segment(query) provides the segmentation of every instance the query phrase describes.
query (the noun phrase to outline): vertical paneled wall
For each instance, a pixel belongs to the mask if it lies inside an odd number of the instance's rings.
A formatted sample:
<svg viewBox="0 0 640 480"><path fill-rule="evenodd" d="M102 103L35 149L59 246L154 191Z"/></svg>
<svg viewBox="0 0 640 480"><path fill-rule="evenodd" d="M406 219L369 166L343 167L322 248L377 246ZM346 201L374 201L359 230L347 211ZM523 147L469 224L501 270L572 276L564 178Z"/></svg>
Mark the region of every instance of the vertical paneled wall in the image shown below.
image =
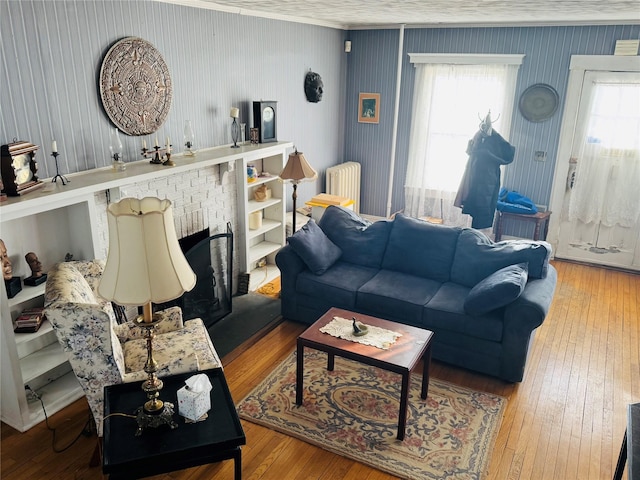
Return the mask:
<svg viewBox="0 0 640 480"><path fill-rule="evenodd" d="M515 161L505 169L504 185L530 197L538 204L549 204L555 161L568 161L556 157L571 55L612 55L617 39L636 39L640 37L640 25L626 26L496 28L405 29L396 160L391 211L402 210L404 203L404 186L406 171L414 78L414 68L409 62L408 53L478 53L525 54L524 62L520 69L516 92L517 98L529 86L536 83L547 83L558 91L561 105L553 118L541 123L531 123L518 114L516 104L510 133L505 132L516 149ZM362 212L383 216L386 210L393 121L393 100L395 95L397 52L399 37L399 30L381 30L377 31L351 31L352 50L348 58L346 130L344 160L360 161L363 167ZM359 92L380 92L382 97L381 119L379 125L357 123L357 100ZM534 162L534 151L547 151L547 162ZM500 131L499 119L495 126Z"/></svg>
<svg viewBox="0 0 640 480"><path fill-rule="evenodd" d="M57 141L62 174L109 166L109 128L113 126L102 108L98 87L98 77L103 57L113 43L126 36L137 36L149 41L161 52L170 70L173 83L173 102L168 118L157 134L161 142L169 135L178 153L182 150L184 122L191 119L199 148L231 143L229 107L240 107L241 121L252 127L251 102L260 99L278 101L278 139L293 141L319 171L338 162L342 155L346 55L343 51L344 32L329 28L239 15L160 2L99 0L15 1L0 0L1 47L0 52L0 142L7 143L14 139L30 141L41 146L38 156L41 178L55 175L55 166L50 156L52 139ZM321 74L325 87L325 95L320 103L307 103L303 87L305 74L311 69ZM122 135L125 161L140 160L141 138ZM303 202L325 188L321 177L316 183L300 185L299 198Z"/></svg>

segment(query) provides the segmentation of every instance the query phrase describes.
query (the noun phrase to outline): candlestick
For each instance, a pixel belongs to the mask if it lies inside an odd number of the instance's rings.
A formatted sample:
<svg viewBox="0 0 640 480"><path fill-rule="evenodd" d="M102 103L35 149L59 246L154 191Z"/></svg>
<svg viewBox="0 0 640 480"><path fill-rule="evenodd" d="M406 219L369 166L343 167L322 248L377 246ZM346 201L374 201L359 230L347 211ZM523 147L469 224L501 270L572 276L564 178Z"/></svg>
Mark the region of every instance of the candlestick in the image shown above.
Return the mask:
<svg viewBox="0 0 640 480"><path fill-rule="evenodd" d="M52 143L52 151L53 153L57 153L58 149L57 151L57 142L54 140Z"/></svg>
<svg viewBox="0 0 640 480"><path fill-rule="evenodd" d="M235 117L233 117L233 121L231 127L231 132L233 143L234 144L230 147L233 148L240 148L237 144L239 137L240 128Z"/></svg>
<svg viewBox="0 0 640 480"><path fill-rule="evenodd" d="M56 151L53 151L51 155L54 157L56 169L56 175L52 178L52 182L57 182L57 178L60 178L63 186L70 182L69 181L66 177L65 177L59 173L59 167L57 158L60 154ZM52 145L53 149L57 147L55 140Z"/></svg>

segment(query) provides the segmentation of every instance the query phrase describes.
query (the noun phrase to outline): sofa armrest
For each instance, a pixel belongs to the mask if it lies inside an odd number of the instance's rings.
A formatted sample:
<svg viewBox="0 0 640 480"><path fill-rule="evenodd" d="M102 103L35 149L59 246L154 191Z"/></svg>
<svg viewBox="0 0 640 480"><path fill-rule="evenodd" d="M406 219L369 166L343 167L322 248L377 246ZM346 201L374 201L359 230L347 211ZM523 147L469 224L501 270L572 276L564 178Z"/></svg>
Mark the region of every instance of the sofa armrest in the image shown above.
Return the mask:
<svg viewBox="0 0 640 480"><path fill-rule="evenodd" d="M296 275L307 268L301 257L297 254L291 246L287 244L278 251L275 260L280 271L286 273L286 275L295 277Z"/></svg>
<svg viewBox="0 0 640 480"><path fill-rule="evenodd" d="M505 322L505 327L513 322L513 326L520 326L529 331L534 329L541 325L549 310L553 297L557 281L557 272L553 266L549 265L548 272L545 278L541 279L532 279L528 281L521 295L513 302L506 307L504 316Z"/></svg>
<svg viewBox="0 0 640 480"><path fill-rule="evenodd" d="M307 269L306 265L300 256L295 252L291 246L287 244L279 250L275 257L275 261L281 273L281 311L284 318L296 318L297 307L295 290L296 288L296 282L298 274Z"/></svg>
<svg viewBox="0 0 640 480"><path fill-rule="evenodd" d="M545 278L539 279L533 279L529 281L520 297L505 308L503 321L502 358L502 370L500 377L508 381L517 382L522 380L530 343L533 331L542 324L550 308L557 281L557 270L549 263L548 272Z"/></svg>

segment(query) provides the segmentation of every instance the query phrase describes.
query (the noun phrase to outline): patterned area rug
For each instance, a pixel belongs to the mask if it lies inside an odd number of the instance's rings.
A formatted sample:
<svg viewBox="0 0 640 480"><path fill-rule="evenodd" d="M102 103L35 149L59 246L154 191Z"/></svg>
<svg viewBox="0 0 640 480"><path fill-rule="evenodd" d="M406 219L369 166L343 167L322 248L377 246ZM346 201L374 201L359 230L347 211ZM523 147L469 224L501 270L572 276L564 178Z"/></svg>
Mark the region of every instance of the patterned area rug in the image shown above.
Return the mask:
<svg viewBox="0 0 640 480"><path fill-rule="evenodd" d="M296 353L294 352L246 397L237 405L241 418L268 427L381 470L408 479L484 479L506 403L506 398L452 385L437 379L430 379L428 399L420 399L421 375L412 375L406 433L404 441L396 440L401 376L336 356L334 372L326 371L326 353L305 349L303 406L295 406Z"/></svg>

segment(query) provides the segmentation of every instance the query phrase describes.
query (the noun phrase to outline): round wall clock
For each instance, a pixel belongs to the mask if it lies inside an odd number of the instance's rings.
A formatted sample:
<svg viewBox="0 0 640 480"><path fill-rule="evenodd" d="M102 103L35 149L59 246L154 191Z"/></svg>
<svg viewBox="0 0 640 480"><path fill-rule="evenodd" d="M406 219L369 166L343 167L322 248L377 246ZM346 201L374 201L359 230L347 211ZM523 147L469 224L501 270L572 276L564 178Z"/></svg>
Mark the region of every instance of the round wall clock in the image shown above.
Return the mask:
<svg viewBox="0 0 640 480"><path fill-rule="evenodd" d="M169 112L172 98L172 84L169 70L161 54L152 44L138 37L127 37L115 43L106 54L101 67L99 82L100 94L105 111L113 123L123 132L130 135L146 135L157 131L164 122Z"/></svg>
<svg viewBox="0 0 640 480"><path fill-rule="evenodd" d="M524 118L532 122L542 122L552 117L558 108L559 100L558 94L554 88L546 84L539 83L528 87L521 95L519 103L519 109Z"/></svg>

